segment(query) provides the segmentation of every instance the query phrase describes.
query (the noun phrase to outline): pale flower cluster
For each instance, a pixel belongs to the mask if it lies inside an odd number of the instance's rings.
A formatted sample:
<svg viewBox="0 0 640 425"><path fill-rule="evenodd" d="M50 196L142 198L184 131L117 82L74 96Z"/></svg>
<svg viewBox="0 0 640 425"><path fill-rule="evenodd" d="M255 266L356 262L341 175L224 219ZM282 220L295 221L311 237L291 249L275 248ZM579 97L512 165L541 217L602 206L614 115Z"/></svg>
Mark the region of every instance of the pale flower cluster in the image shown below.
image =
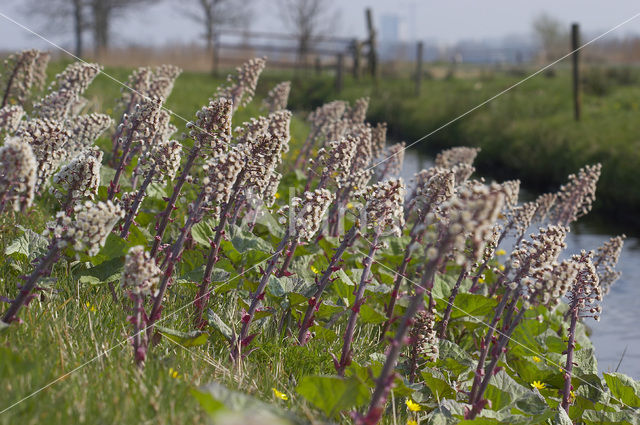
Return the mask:
<svg viewBox="0 0 640 425"><path fill-rule="evenodd" d="M86 252L90 256L96 255L105 243L108 236L119 220L123 217L124 213L120 206L114 204L110 201L94 203L87 200L84 204L79 204L74 207L75 216L75 220L63 212L59 212L56 217L56 221L52 227L45 231L45 234L49 234L56 240L59 247L62 248L69 246L79 252Z"/></svg>
<svg viewBox="0 0 640 425"><path fill-rule="evenodd" d="M282 208L278 211L282 216L279 220L280 224L286 224L287 220L286 215L289 214L289 224L292 237L297 240L310 241L319 229L325 213L335 196L333 193L325 189L317 189L314 191L307 191L303 193L302 197L293 197L289 205Z"/></svg>
<svg viewBox="0 0 640 425"><path fill-rule="evenodd" d="M285 81L278 84L271 89L268 93L266 97L263 101L263 103L270 113L286 109L290 92L291 86L291 81Z"/></svg>
<svg viewBox="0 0 640 425"><path fill-rule="evenodd" d="M19 126L23 116L24 116L24 109L19 105L8 105L0 109L0 131L4 130L8 133L14 132Z"/></svg>
<svg viewBox="0 0 640 425"><path fill-rule="evenodd" d="M149 253L145 251L144 246L133 246L126 255L122 279L122 288L135 295L154 296L157 294L162 271L156 264L155 259L151 259Z"/></svg>
<svg viewBox="0 0 640 425"><path fill-rule="evenodd" d="M3 201L11 206L16 211L23 210L31 205L33 201L37 176L36 172L37 168L37 162L30 145L26 143L18 138L7 138L4 144L0 149L0 196Z"/></svg>
<svg viewBox="0 0 640 425"><path fill-rule="evenodd" d="M241 66L236 69L236 75L229 74L227 78L227 84L218 88L215 97L231 99L232 104L232 113L236 111L238 108L246 106L253 98L260 74L261 74L266 64L266 59L262 58L255 58L246 62Z"/></svg>
<svg viewBox="0 0 640 425"><path fill-rule="evenodd" d="M439 356L439 340L436 335L436 320L435 309L428 311L421 311L417 313L412 327L409 332L409 337L416 350L416 355L423 357L430 362L436 362Z"/></svg>
<svg viewBox="0 0 640 425"><path fill-rule="evenodd" d="M92 200L97 193L100 185L100 171L103 152L97 148L92 149L88 149L74 157L69 163L65 165L54 175L53 180L54 185L51 189L51 191L57 199L65 202L68 207L83 199L87 198Z"/></svg>
<svg viewBox="0 0 640 425"><path fill-rule="evenodd" d="M401 230L404 225L404 212L403 208L405 193L405 186L402 178L390 179L361 189L354 195L362 200L364 209L367 216L362 218L368 229L378 232L388 231L392 235L397 236L401 236Z"/></svg>

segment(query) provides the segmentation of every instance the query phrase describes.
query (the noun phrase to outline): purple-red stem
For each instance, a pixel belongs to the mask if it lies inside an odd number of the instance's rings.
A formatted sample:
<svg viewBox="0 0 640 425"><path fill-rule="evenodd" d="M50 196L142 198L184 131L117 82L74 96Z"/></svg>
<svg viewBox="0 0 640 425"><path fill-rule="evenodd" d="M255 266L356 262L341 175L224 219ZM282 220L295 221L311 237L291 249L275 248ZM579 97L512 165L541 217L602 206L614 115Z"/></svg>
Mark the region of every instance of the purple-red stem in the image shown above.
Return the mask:
<svg viewBox="0 0 640 425"><path fill-rule="evenodd" d="M307 336L307 332L313 322L314 310L318 310L321 300L321 295L331 281L330 278L336 265L341 258L348 246L352 244L357 235L357 227L355 224L346 235L332 257L326 270L324 271L315 293L310 300L299 330L298 341L300 345L305 345L308 339Z"/></svg>
<svg viewBox="0 0 640 425"><path fill-rule="evenodd" d="M404 345L407 333L413 321L414 316L424 304L424 295L426 291L430 292L433 286L433 281L437 267L438 259L429 262L420 285L416 286L415 294L411 298L404 315L399 325L393 340L390 345L390 349L387 355L385 363L381 372L376 382L376 387L373 394L367 413L363 419L362 424L378 424L384 411L384 406L393 381L393 373L397 363L401 350Z"/></svg>
<svg viewBox="0 0 640 425"><path fill-rule="evenodd" d="M567 351L567 358L565 367L564 382L562 405L562 407L566 412L568 416L569 413L569 408L571 400L571 394L572 386L571 382L573 365L573 357L575 346L575 331L579 313L577 296L571 306L571 321L569 329L569 335Z"/></svg>
<svg viewBox="0 0 640 425"><path fill-rule="evenodd" d="M26 302L40 277L49 273L52 266L58 258L59 250L56 242L54 241L45 256L41 258L39 263L35 270L27 277L25 283L22 287L18 296L14 299L9 308L2 317L2 322L9 324L17 319L17 314L20 309Z"/></svg>
<svg viewBox="0 0 640 425"><path fill-rule="evenodd" d="M338 374L343 377L345 368L350 364L351 358L351 347L358 315L361 307L364 302L364 298L365 290L368 284L370 272L374 257L378 247L378 240L380 236L380 230L376 230L372 239L371 246L368 255L364 260L364 267L358 288L355 293L355 298L354 303L350 310L352 310L343 339L344 341L340 360L336 367Z"/></svg>
<svg viewBox="0 0 640 425"><path fill-rule="evenodd" d="M257 308L260 302L271 275L275 269L277 263L289 239L289 229L287 229L280 243L273 254L266 270L256 290L252 295L252 300L249 309L242 319L243 324L237 340L232 342L233 344L231 356L235 361L239 361L241 354L241 347L248 335L249 329Z"/></svg>
<svg viewBox="0 0 640 425"><path fill-rule="evenodd" d="M452 290L448 300L448 303L441 322L441 328L439 334L439 339L444 339L446 334L446 330L451 316L453 305L459 291L460 286L467 274L466 268L463 264L461 272Z"/></svg>
<svg viewBox="0 0 640 425"><path fill-rule="evenodd" d="M192 149L188 157L181 174L177 181L170 199L167 204L165 210L161 215L161 220L157 227L157 232L150 253L150 258L155 258L161 245L162 239L167 226L176 203L177 199L186 180L190 170L199 154L200 150L199 145L195 145Z"/></svg>
<svg viewBox="0 0 640 425"><path fill-rule="evenodd" d="M149 184L150 184L155 173L155 167L148 172L146 177L141 186L137 192L133 203L124 220L124 223L121 232L120 236L124 239L128 236L129 229L135 218L138 208L141 203L144 196L147 188Z"/></svg>

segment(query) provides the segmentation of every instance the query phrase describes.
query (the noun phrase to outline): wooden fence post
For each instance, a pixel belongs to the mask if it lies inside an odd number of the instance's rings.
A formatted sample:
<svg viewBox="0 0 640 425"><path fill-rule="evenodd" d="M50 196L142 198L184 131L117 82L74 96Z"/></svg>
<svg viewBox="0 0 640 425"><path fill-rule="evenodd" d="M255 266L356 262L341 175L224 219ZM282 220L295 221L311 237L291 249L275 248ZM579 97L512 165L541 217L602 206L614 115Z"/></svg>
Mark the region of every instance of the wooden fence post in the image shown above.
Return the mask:
<svg viewBox="0 0 640 425"><path fill-rule="evenodd" d="M368 54L368 59L369 71L372 77L377 78L378 74L377 42L376 37L376 31L373 22L372 12L371 8L367 8L365 12L368 32L369 33L368 42L369 51Z"/></svg>
<svg viewBox="0 0 640 425"><path fill-rule="evenodd" d="M338 53L336 57L336 62L335 89L338 94L342 91L343 85L343 64L344 56L342 53Z"/></svg>
<svg viewBox="0 0 640 425"><path fill-rule="evenodd" d="M579 69L579 46L580 42L579 27L579 23L573 23L571 27L571 40L572 56L573 74L572 72L573 80L573 92L574 114L574 119L580 122L581 112L580 74Z"/></svg>
<svg viewBox="0 0 640 425"><path fill-rule="evenodd" d="M415 95L419 97L421 89L422 73L423 49L423 41L418 41L417 45L416 58L415 91Z"/></svg>
<svg viewBox="0 0 640 425"><path fill-rule="evenodd" d="M360 76L362 43L358 39L353 39L352 43L353 63L353 67L352 71L354 79L359 79Z"/></svg>

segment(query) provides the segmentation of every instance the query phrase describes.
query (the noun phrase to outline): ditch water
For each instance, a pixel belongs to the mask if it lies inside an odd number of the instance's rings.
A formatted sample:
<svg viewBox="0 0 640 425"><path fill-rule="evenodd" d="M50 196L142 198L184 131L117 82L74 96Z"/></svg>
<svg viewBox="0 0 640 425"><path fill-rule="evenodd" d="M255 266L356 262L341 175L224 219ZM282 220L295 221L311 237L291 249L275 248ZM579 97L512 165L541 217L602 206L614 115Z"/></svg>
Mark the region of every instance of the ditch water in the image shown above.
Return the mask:
<svg viewBox="0 0 640 425"><path fill-rule="evenodd" d="M640 286L635 278L640 275L640 239L628 235L617 268L623 275L613 286L609 294L605 296L602 305L603 310L599 323L589 318L586 323L592 330L591 338L595 348L600 372L611 372L616 370L640 380ZM578 224L573 226L566 240L567 246L566 252L570 255L585 250L596 249L611 237L621 233L618 229L614 230L612 226L603 226L579 220ZM406 150L402 176L408 184L414 174L422 169L433 165L433 159L413 150ZM528 194L521 192L523 198Z"/></svg>

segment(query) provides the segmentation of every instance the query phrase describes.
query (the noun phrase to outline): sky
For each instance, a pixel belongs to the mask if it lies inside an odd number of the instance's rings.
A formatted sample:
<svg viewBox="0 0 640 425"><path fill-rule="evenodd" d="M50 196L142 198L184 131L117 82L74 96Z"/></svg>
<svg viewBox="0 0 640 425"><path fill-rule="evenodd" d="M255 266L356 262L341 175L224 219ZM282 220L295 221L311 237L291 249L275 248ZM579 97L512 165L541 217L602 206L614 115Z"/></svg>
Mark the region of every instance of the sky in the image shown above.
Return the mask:
<svg viewBox="0 0 640 425"><path fill-rule="evenodd" d="M333 34L338 35L361 37L365 35L364 9L371 6L377 26L383 14L396 14L403 20L408 37L448 44L463 40L505 39L510 37L531 35L531 21L540 13L545 12L563 22L579 22L584 33L596 35L609 29L640 12L640 4L635 0L482 0L396 0L323 0L331 3L339 19L333 26ZM161 45L169 43L189 43L200 40L202 31L184 14L184 8L195 0L159 0L144 8L132 8L127 15L116 20L112 37L115 44ZM42 18L25 12L25 0L0 0L0 12L67 48L71 45L71 37L67 34L54 34L46 30ZM0 50L12 50L33 47L47 47L44 42L0 16ZM253 0L253 14L250 23L252 29L279 32L288 32L280 20L275 0ZM628 34L640 34L640 16L616 31L610 36L622 36ZM243 3L247 0L232 0Z"/></svg>

